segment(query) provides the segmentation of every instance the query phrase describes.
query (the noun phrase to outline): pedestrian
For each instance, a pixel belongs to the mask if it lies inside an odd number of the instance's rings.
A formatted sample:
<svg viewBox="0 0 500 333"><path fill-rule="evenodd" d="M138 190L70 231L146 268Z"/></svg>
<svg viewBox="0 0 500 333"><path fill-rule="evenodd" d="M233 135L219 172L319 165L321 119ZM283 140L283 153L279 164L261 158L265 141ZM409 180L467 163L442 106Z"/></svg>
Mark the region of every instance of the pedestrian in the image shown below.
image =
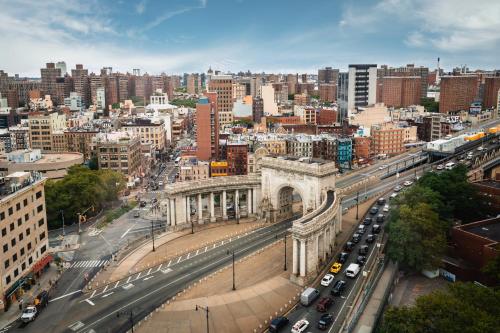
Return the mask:
<svg viewBox="0 0 500 333"><path fill-rule="evenodd" d="M19 301L19 310L22 311L23 307L23 301L22 297Z"/></svg>

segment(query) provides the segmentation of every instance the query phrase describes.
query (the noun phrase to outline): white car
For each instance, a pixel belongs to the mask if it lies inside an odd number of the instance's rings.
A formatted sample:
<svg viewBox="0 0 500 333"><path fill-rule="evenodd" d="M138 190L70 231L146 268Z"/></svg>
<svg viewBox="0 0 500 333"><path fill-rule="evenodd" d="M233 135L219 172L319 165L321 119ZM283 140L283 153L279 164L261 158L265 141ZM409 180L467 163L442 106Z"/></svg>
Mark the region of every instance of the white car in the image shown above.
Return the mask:
<svg viewBox="0 0 500 333"><path fill-rule="evenodd" d="M21 319L24 323L32 322L31 321L35 320L36 317L38 313L37 308L34 306L29 306L22 312Z"/></svg>
<svg viewBox="0 0 500 333"><path fill-rule="evenodd" d="M305 331L309 325L309 323L307 320L303 319L301 320L300 320L294 324L291 330L291 333L301 333L305 332Z"/></svg>
<svg viewBox="0 0 500 333"><path fill-rule="evenodd" d="M388 167L388 165L382 165L377 169L382 170Z"/></svg>
<svg viewBox="0 0 500 333"><path fill-rule="evenodd" d="M163 186L164 185L163 181L159 181L158 184L159 186Z"/></svg>
<svg viewBox="0 0 500 333"><path fill-rule="evenodd" d="M481 146L476 149L479 151L485 150L484 149L484 147Z"/></svg>
<svg viewBox="0 0 500 333"><path fill-rule="evenodd" d="M389 205L385 205L383 209L383 212L389 212Z"/></svg>
<svg viewBox="0 0 500 333"><path fill-rule="evenodd" d="M324 286L329 286L330 284L334 279L334 275L330 274L326 274L321 281L321 285Z"/></svg>
<svg viewBox="0 0 500 333"><path fill-rule="evenodd" d="M440 164L435 168L438 170L443 170L444 169L444 165Z"/></svg>
<svg viewBox="0 0 500 333"><path fill-rule="evenodd" d="M404 186L408 186L407 187L412 185L413 183L414 182L407 180L409 181L405 181L403 184Z"/></svg>

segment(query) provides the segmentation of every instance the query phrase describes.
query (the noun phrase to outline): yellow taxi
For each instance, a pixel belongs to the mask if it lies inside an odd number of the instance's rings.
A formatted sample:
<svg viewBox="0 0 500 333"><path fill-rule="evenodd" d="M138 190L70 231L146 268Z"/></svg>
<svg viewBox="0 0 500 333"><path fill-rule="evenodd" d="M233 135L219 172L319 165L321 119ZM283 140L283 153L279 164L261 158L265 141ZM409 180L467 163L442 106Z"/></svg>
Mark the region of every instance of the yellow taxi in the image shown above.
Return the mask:
<svg viewBox="0 0 500 333"><path fill-rule="evenodd" d="M336 273L340 272L341 268L342 268L342 264L338 262L336 262L331 266L330 271L332 273Z"/></svg>

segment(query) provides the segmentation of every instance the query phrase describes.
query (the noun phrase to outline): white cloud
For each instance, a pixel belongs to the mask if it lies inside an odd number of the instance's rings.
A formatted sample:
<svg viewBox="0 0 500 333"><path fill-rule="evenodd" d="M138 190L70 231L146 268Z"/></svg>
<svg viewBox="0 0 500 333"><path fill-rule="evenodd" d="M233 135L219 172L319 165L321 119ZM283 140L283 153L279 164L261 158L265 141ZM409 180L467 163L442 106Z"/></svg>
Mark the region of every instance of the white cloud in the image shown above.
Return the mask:
<svg viewBox="0 0 500 333"><path fill-rule="evenodd" d="M423 35L419 32L415 31L416 32L411 32L408 36L405 41L405 44L412 47L421 47L425 45L425 39Z"/></svg>
<svg viewBox="0 0 500 333"><path fill-rule="evenodd" d="M146 8L147 0L141 0L136 6L136 11L138 14L142 14L145 10Z"/></svg>

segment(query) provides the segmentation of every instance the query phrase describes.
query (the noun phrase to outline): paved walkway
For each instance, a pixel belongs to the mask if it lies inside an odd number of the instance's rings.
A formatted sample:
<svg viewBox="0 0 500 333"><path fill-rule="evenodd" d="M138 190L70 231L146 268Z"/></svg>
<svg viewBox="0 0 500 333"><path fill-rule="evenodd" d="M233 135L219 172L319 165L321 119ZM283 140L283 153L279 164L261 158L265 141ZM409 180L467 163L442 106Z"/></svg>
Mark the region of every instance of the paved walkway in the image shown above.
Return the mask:
<svg viewBox="0 0 500 333"><path fill-rule="evenodd" d="M144 244L119 261L105 268L97 275L92 283L97 283L101 284L107 281L116 281L130 274L130 272L137 270L139 271L159 263L170 259L199 248L211 243L253 230L264 225L262 222L250 221L242 219L239 224L232 222L207 224L195 230L194 234L188 229L177 232L168 232L155 239L155 252L152 252L152 242L150 241Z"/></svg>
<svg viewBox="0 0 500 333"><path fill-rule="evenodd" d="M210 331L215 332L261 332L268 324L271 317L284 314L296 304L302 288L294 284L288 279L291 270L292 242L287 242L287 261L288 271L284 272L283 267L284 254L283 249L284 245L282 239L267 248L236 263L235 268L235 278L236 290L232 291L232 267L228 266L220 272L202 279L195 285L189 287L186 291L181 293L173 300L157 310L138 326L137 332L172 332L189 333L202 332L206 330L206 313L200 310L195 312L196 305L208 307ZM343 214L343 230L337 237L337 243L343 245L360 222L356 218L356 207ZM377 196L359 206L359 220L366 213L376 200Z"/></svg>
<svg viewBox="0 0 500 333"><path fill-rule="evenodd" d="M51 288L57 288L52 282L57 280L59 277L59 272L57 266L52 262L47 269L43 273L38 280L36 284L32 286L30 290L26 290L21 297L23 301L23 306L25 307L28 305L32 304L34 299L41 291L46 290L50 292ZM20 318L21 314L21 310L19 310L19 302L14 302L6 312L2 311L0 313L0 329L10 325L13 322Z"/></svg>

